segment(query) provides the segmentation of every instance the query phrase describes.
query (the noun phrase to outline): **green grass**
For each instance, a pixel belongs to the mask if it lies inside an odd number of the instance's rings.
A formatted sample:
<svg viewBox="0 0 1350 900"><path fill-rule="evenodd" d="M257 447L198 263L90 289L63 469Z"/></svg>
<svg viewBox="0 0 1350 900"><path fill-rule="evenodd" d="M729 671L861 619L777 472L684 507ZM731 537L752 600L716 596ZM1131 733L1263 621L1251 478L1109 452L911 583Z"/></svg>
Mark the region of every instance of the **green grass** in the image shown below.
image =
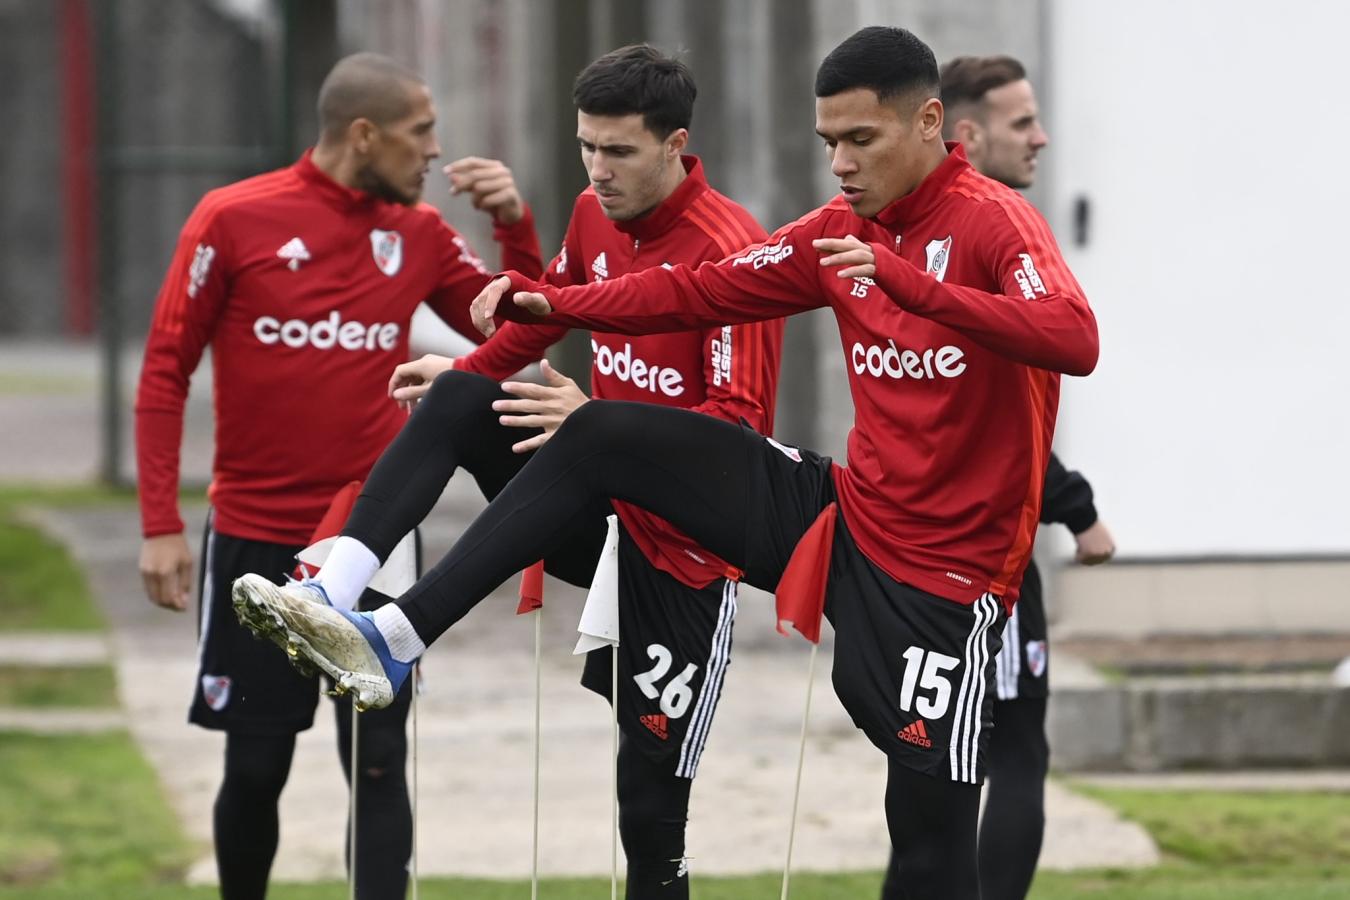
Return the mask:
<svg viewBox="0 0 1350 900"><path fill-rule="evenodd" d="M1028 900L1343 900L1350 895L1350 866L1334 870L1294 867L1266 870L1255 868L1219 869L1168 864L1151 870L1125 872L1039 873Z"/></svg>
<svg viewBox="0 0 1350 900"><path fill-rule="evenodd" d="M191 854L153 773L126 733L93 736L61 737L0 733L0 797L4 797L0 825L0 886L48 885L73 891L69 896L106 897L114 885L134 886L143 894L145 885L179 883ZM42 893L16 895L42 897ZM124 896L139 896L134 890Z"/></svg>
<svg viewBox="0 0 1350 900"><path fill-rule="evenodd" d="M21 520L18 511L21 507L43 507L68 508L110 505L135 505L135 489L80 484L55 486L0 484L0 610L5 611L0 626L3 631L99 631L105 626L81 572L64 547ZM205 497L200 489L191 489L180 495L185 502L199 502Z"/></svg>
<svg viewBox="0 0 1350 900"><path fill-rule="evenodd" d="M17 520L10 508L0 504L0 609L5 611L0 626L3 631L96 631L103 627L102 619L93 602L83 575L62 545L48 538L37 529Z"/></svg>
<svg viewBox="0 0 1350 900"><path fill-rule="evenodd" d="M42 708L47 707L86 708L117 707L116 678L113 668L107 665L88 666L30 667L0 666L0 707Z"/></svg>
<svg viewBox="0 0 1350 900"><path fill-rule="evenodd" d="M1170 859L1212 867L1302 865L1350 868L1350 795L1335 793L1243 793L1191 791L1147 791L1074 786L1077 791L1104 802L1145 827Z"/></svg>
<svg viewBox="0 0 1350 900"><path fill-rule="evenodd" d="M1101 801L1145 827L1158 843L1166 863L1145 872L1040 873L1031 896L1037 900L1067 900L1081 897L1096 900L1288 900L1350 897L1350 796L1342 794L1288 793L1243 793L1192 791L1147 791L1074 785L1074 789Z"/></svg>

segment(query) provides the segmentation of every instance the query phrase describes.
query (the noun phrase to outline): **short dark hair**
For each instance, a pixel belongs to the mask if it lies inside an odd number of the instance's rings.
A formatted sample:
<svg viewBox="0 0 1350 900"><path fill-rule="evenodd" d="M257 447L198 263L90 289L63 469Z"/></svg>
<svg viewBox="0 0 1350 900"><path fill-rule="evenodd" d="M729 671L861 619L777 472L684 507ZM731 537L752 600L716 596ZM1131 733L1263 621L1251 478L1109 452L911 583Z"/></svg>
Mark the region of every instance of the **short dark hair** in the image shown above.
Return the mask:
<svg viewBox="0 0 1350 900"><path fill-rule="evenodd" d="M1026 79L1027 75L1024 66L1016 59L1009 56L989 56L985 57L963 56L952 59L942 66L940 75L942 103L949 108L963 104L980 104L989 92L1014 82Z"/></svg>
<svg viewBox="0 0 1350 900"><path fill-rule="evenodd" d="M644 127L662 140L677 129L690 127L697 90L692 74L683 62L665 55L648 43L623 47L605 54L591 63L578 75L573 88L573 102L578 110L590 115L613 116L642 114Z"/></svg>
<svg viewBox="0 0 1350 900"><path fill-rule="evenodd" d="M337 138L356 118L367 118L380 127L408 116L413 109L408 95L407 86L424 84L422 77L413 70L386 56L370 52L361 52L347 56L337 62L325 78L319 92L317 107L321 135L326 138Z"/></svg>
<svg viewBox="0 0 1350 900"><path fill-rule="evenodd" d="M899 27L870 26L857 31L831 51L820 64L816 75L815 92L816 97L829 97L852 89L866 88L875 92L879 101L884 102L900 96L928 92L928 96L937 96L940 82L936 59L931 49L910 31Z"/></svg>

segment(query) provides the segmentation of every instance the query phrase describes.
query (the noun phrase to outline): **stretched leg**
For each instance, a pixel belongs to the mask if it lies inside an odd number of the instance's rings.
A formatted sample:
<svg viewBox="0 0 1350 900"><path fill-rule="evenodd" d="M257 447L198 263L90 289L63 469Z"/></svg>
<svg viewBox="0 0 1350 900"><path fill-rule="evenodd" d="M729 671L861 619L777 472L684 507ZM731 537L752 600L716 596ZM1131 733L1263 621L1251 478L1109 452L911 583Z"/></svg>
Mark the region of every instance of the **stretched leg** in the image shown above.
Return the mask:
<svg viewBox="0 0 1350 900"><path fill-rule="evenodd" d="M511 446L538 431L501 426L492 401L508 397L496 382L479 375L452 371L440 374L407 423L378 459L318 580L331 604L349 610L401 538L425 519L457 470L462 467L473 475L485 497L491 501L528 461L530 455L514 453ZM577 585L587 585L604 538L603 513L591 510L571 525L568 540L547 562L550 573Z"/></svg>
<svg viewBox="0 0 1350 900"><path fill-rule="evenodd" d="M653 762L626 735L621 738L618 763L619 779L620 835L627 860L626 899L631 900L689 900L689 885L685 860L685 831L692 780L673 775L673 760L667 759L660 763Z"/></svg>
<svg viewBox="0 0 1350 900"><path fill-rule="evenodd" d="M976 836L980 789L978 785L940 779L913 770L891 758L889 764L885 803L888 825L893 848L893 873L889 873L883 897L887 900L980 900L980 888L977 875Z"/></svg>
<svg viewBox="0 0 1350 900"><path fill-rule="evenodd" d="M266 894L270 870L278 844L278 801L288 777L295 744L295 734L269 735L229 732L226 739L224 776L214 805L213 818L215 849L222 900L263 900Z"/></svg>
<svg viewBox="0 0 1350 900"><path fill-rule="evenodd" d="M992 735L988 782L988 795L979 834L979 868L984 897L988 900L1022 900L1026 897L1035 873L1044 834L1044 785L1048 770L1049 750L1044 729L1047 701L1041 697L1001 701L994 705L995 728Z"/></svg>
<svg viewBox="0 0 1350 900"><path fill-rule="evenodd" d="M630 502L667 519L699 544L744 572L747 584L774 588L794 545L834 496L829 459L775 445L748 429L695 413L640 403L592 401L576 411L469 528L445 557L395 604L357 615L281 591L255 576L244 576L233 587L235 613L255 632L287 646L336 680L340 690L355 691L360 708L386 706L426 647L506 579L538 559L549 559L575 538L576 523L613 499Z"/></svg>
<svg viewBox="0 0 1350 900"><path fill-rule="evenodd" d="M611 498L628 501L662 516L729 563L745 569L746 524L750 511L750 440L760 439L733 424L695 413L638 403L592 401L573 413L553 437L473 523L447 555L397 602L423 643L432 642L513 573L546 556L566 540L576 513ZM751 570L748 580L773 587L777 574L757 579Z"/></svg>
<svg viewBox="0 0 1350 900"><path fill-rule="evenodd" d="M351 610L368 583L405 535L423 521L438 500L455 471L462 466L471 471L489 500L524 464L527 457L511 452L512 443L523 437L519 429L504 428L491 408L493 400L508 397L496 382L478 375L452 371L439 375L404 427L377 460L318 580L330 604Z"/></svg>
<svg viewBox="0 0 1350 900"><path fill-rule="evenodd" d="M462 466L473 474L489 500L521 469L529 456L512 453L511 445L537 432L501 426L491 405L494 400L508 398L496 381L475 374L451 371L438 376L403 428L377 460L342 533L365 544L381 560L386 559L396 544L431 511L455 471Z"/></svg>
<svg viewBox="0 0 1350 900"><path fill-rule="evenodd" d="M357 896L361 900L403 900L406 894L409 862L412 850L412 821L406 774L407 749L406 722L410 707L412 684L410 679L389 707L368 712L358 718L358 758L356 866ZM349 784L352 776L351 753L351 707L349 698L340 698L334 705L337 726L339 758ZM349 845L346 855L350 866L353 852Z"/></svg>

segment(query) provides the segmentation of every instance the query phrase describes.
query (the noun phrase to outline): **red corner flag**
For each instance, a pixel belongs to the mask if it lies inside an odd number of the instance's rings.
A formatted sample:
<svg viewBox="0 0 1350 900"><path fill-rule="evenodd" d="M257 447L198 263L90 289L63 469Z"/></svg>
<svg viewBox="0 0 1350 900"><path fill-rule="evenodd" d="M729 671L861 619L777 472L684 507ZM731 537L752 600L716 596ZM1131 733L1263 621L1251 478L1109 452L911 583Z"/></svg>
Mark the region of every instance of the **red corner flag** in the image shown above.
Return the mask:
<svg viewBox="0 0 1350 900"><path fill-rule="evenodd" d="M330 504L310 538L309 546L315 545L326 539L336 539L340 534L360 494L363 482L353 480L336 492ZM292 576L298 579L303 576L301 565L297 565ZM311 576L320 570L316 567L308 572Z"/></svg>
<svg viewBox="0 0 1350 900"><path fill-rule="evenodd" d="M519 592L520 600L516 611L516 615L523 615L543 607L543 587L544 563L540 561L531 565L521 573L521 582Z"/></svg>
<svg viewBox="0 0 1350 900"><path fill-rule="evenodd" d="M837 503L831 503L823 510L798 542L775 590L779 634L788 635L785 625L791 625L809 641L819 643L829 565L837 512Z"/></svg>

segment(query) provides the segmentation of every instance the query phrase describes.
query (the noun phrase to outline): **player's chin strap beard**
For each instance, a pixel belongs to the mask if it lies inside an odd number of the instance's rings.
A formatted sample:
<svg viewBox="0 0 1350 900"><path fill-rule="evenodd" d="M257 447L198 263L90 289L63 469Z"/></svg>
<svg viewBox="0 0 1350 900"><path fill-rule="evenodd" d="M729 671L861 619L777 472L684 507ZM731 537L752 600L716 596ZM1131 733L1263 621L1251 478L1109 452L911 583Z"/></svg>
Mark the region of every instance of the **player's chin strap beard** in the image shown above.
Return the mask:
<svg viewBox="0 0 1350 900"><path fill-rule="evenodd" d="M420 195L410 197L399 191L386 180L376 173L371 166L367 165L357 170L355 178L357 188L362 191L386 202L412 207L416 205Z"/></svg>

